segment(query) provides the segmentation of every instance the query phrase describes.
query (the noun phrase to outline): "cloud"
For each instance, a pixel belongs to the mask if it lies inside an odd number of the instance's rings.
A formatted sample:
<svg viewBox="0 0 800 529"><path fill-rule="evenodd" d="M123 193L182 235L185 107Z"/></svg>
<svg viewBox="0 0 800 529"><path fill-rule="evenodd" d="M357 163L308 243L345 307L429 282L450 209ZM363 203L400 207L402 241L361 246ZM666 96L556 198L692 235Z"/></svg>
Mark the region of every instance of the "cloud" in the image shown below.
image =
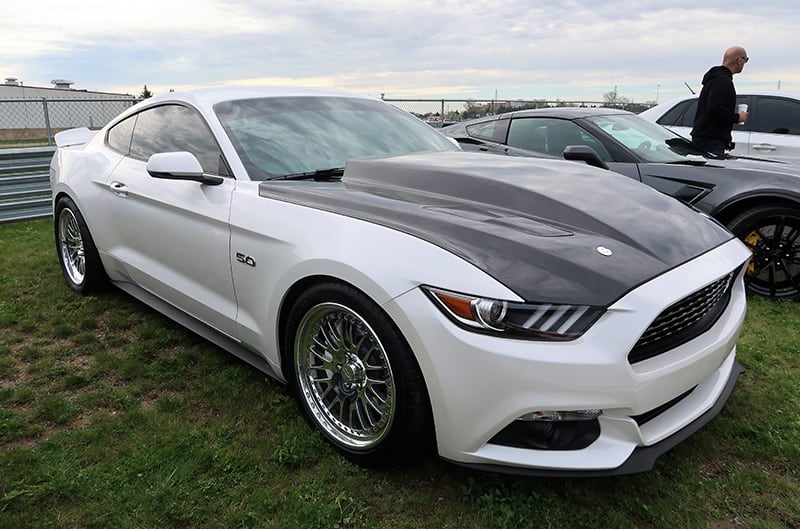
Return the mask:
<svg viewBox="0 0 800 529"><path fill-rule="evenodd" d="M599 99L617 86L619 93L641 101L685 93L684 81L696 87L705 70L718 63L726 46L744 44L753 60L736 80L737 86L776 86L780 80L783 89L800 91L800 67L792 46L800 17L795 1L769 3L675 0L668 2L615 0L600 2L585 0L509 0L499 3L486 0L448 0L408 2L404 0L345 0L335 3L319 0L291 2L243 0L145 0L109 7L107 2L88 0L65 7L62 1L31 0L23 4L7 2L0 8L0 75L18 77L30 85L41 85L56 77L75 79L77 88L138 93L144 84L155 91L226 82L294 84L337 87L372 95L395 94L399 97L489 97L524 98Z"/></svg>

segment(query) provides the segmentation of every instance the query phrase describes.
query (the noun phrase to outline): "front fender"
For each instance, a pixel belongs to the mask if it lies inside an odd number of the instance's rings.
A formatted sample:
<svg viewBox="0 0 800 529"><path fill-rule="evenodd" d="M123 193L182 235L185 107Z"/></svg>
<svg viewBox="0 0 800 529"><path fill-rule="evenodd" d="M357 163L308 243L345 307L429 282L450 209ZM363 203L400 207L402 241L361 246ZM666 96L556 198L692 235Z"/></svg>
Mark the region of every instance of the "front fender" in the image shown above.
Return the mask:
<svg viewBox="0 0 800 529"><path fill-rule="evenodd" d="M247 346L261 352L279 373L280 369L279 324L282 310L287 310L286 295L297 284L315 276L325 276L349 284L363 292L380 307L421 284L429 284L452 290L505 299L521 301L512 291L471 264L433 244L393 229L337 214L303 206L253 196L238 187L231 214L231 246L233 277L239 310L237 321L238 333ZM236 253L247 257L237 261Z"/></svg>

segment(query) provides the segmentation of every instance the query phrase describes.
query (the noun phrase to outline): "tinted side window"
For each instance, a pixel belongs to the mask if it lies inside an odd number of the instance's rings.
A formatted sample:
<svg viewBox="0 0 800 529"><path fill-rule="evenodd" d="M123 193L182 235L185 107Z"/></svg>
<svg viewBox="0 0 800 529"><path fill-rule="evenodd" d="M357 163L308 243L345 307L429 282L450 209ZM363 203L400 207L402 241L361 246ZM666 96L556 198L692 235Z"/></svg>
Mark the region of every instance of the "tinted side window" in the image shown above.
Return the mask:
<svg viewBox="0 0 800 529"><path fill-rule="evenodd" d="M674 126L679 122L680 118L686 110L686 106L691 102L689 101L685 101L677 104L670 109L662 116L656 122L665 126Z"/></svg>
<svg viewBox="0 0 800 529"><path fill-rule="evenodd" d="M657 122L662 125L667 126L672 126L693 127L694 119L697 107L697 99L693 99L681 102L676 105L661 117Z"/></svg>
<svg viewBox="0 0 800 529"><path fill-rule="evenodd" d="M783 134L800 134L800 103L791 100L769 97L760 97L758 103L757 112L752 115L757 119L753 130L760 132Z"/></svg>
<svg viewBox="0 0 800 529"><path fill-rule="evenodd" d="M499 143L505 143L505 138L506 130L508 126L508 120L502 119L496 119L486 122L484 122L473 125L467 127L467 131L470 136Z"/></svg>
<svg viewBox="0 0 800 529"><path fill-rule="evenodd" d="M508 145L524 149L551 154L560 157L567 146L574 145L583 145L591 147L603 160L611 161L611 157L607 150L600 140L572 121L553 118L518 118L511 121L508 136Z"/></svg>
<svg viewBox="0 0 800 529"><path fill-rule="evenodd" d="M131 144L130 156L146 162L152 154L162 152L188 151L197 157L204 171L211 174L227 174L224 170L220 171L222 164L220 150L205 122L195 110L177 105L165 105L148 109L138 114Z"/></svg>
<svg viewBox="0 0 800 529"><path fill-rule="evenodd" d="M107 142L110 147L119 152L125 155L129 155L132 134L137 116L134 115L113 126L109 131L107 137Z"/></svg>
<svg viewBox="0 0 800 529"><path fill-rule="evenodd" d="M548 152L547 147L547 129L545 121L538 119L513 119L509 131L507 144L514 147L545 153Z"/></svg>

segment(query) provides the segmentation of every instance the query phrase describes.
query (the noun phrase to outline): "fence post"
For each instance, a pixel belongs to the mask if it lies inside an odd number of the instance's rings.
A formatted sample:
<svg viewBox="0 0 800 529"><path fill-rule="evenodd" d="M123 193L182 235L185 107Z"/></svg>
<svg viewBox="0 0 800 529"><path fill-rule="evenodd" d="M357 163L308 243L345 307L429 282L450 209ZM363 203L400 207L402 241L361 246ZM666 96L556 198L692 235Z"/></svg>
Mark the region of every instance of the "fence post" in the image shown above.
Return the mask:
<svg viewBox="0 0 800 529"><path fill-rule="evenodd" d="M52 139L52 134L49 117L47 99L43 97L42 99L43 105L44 117L48 140L48 146L53 146Z"/></svg>
<svg viewBox="0 0 800 529"><path fill-rule="evenodd" d="M441 111L440 115L441 117L442 123L444 123L445 117L445 101L443 98L441 101Z"/></svg>

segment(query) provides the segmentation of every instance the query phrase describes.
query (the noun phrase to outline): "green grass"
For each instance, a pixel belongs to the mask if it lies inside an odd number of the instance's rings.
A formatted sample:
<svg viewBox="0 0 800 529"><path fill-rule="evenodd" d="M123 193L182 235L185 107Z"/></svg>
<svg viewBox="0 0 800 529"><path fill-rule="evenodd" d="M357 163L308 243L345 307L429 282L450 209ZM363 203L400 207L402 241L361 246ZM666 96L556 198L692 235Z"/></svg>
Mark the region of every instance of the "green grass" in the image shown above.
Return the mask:
<svg viewBox="0 0 800 529"><path fill-rule="evenodd" d="M35 139L26 139L4 140L0 140L0 149L11 148L22 148L39 147L48 146L48 138L37 138Z"/></svg>
<svg viewBox="0 0 800 529"><path fill-rule="evenodd" d="M722 414L697 434L660 459L652 472L626 477L594 479L532 479L477 473L430 458L411 468L379 472L361 469L340 457L308 427L286 389L118 291L82 298L63 284L53 246L51 220L0 225L0 529L43 528L571 528L800 528L800 304L751 300L745 329L739 342L739 359L747 369Z"/></svg>

